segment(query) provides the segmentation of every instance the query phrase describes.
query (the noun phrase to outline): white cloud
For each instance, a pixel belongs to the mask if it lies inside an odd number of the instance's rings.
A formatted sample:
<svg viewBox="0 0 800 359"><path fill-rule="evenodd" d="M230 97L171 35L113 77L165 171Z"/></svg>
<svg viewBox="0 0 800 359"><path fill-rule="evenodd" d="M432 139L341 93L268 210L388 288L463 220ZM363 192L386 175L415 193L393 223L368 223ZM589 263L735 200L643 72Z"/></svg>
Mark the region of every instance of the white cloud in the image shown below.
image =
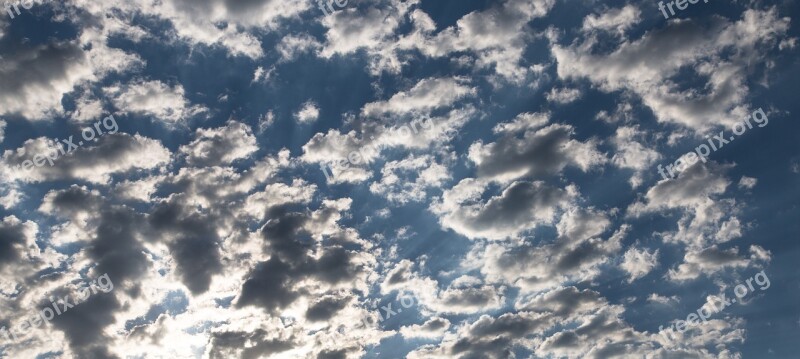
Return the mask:
<svg viewBox="0 0 800 359"><path fill-rule="evenodd" d="M317 120L319 116L319 109L316 104L312 101L307 101L299 111L294 114L295 119L301 124L306 124L311 123Z"/></svg>
<svg viewBox="0 0 800 359"><path fill-rule="evenodd" d="M470 107L462 109L455 109L441 117L414 116L406 122L397 121L390 124L382 124L371 119L361 119L352 124L355 129L345 133L333 128L326 133L316 133L302 148L304 153L299 159L306 163L331 164L326 170L333 173L332 183L361 182L372 177L371 166L390 149L398 149L410 152L433 149L438 152L444 152L449 142L458 135L458 130L476 114L476 109ZM441 170L431 170L430 175ZM350 156L354 156L351 163Z"/></svg>
<svg viewBox="0 0 800 359"><path fill-rule="evenodd" d="M309 52L318 52L322 46L316 39L307 34L302 34L300 35L290 35L283 37L277 47L277 49L281 56L280 61L285 62L293 61L299 55Z"/></svg>
<svg viewBox="0 0 800 359"><path fill-rule="evenodd" d="M704 274L710 274L726 268L742 268L751 265L751 260L746 257L739 255L738 248L732 248L725 250L713 246L699 251L691 250L686 253L684 259L684 263L678 265L676 269L670 269L667 276L670 280L677 281L685 281L695 279ZM751 259L756 263L765 259L760 256L760 247L752 246L750 250L751 252Z"/></svg>
<svg viewBox="0 0 800 359"><path fill-rule="evenodd" d="M747 105L745 101L748 91L745 75L748 71L744 64L764 61L765 52L759 49L769 46L785 34L788 28L788 18L778 19L776 10L767 11L747 10L738 22L729 22L717 17L704 26L693 20L667 22L666 28L647 32L640 38L625 41L609 54L596 54L591 51L592 38L566 47L556 44L550 47L558 63L558 74L562 79L587 78L606 92L629 90L639 95L646 106L652 109L659 121L679 124L698 131L704 131L714 126L731 126L746 115ZM693 90L682 90L672 80L679 70L691 65L699 78L704 79L703 93ZM758 26L754 24L768 24L768 26Z"/></svg>
<svg viewBox="0 0 800 359"><path fill-rule="evenodd" d="M123 181L116 185L115 190L115 194L121 198L129 200L134 200L144 202L150 202L154 193L156 192L158 184L164 180L165 176L153 176L133 181Z"/></svg>
<svg viewBox="0 0 800 359"><path fill-rule="evenodd" d="M192 106L185 97L185 93L182 85L178 84L171 86L159 81L144 81L140 80L123 85L118 84L104 88L106 95L111 97L115 106L119 111L139 114L156 117L170 125L178 123L206 110L200 106Z"/></svg>
<svg viewBox="0 0 800 359"><path fill-rule="evenodd" d="M581 91L578 89L562 88L558 89L554 88L546 94L546 99L551 102L559 104L567 104L573 102L581 97Z"/></svg>
<svg viewBox="0 0 800 359"><path fill-rule="evenodd" d="M651 293L649 297L647 299L648 302L657 303L664 305L668 305L671 303L676 303L680 302L680 298L678 296L674 296L668 297L660 295L656 293Z"/></svg>
<svg viewBox="0 0 800 359"><path fill-rule="evenodd" d="M222 0L202 0L198 1L180 0L168 0L138 9L143 12L171 22L178 37L192 44L219 45L223 47L233 55L249 57L255 59L263 56L262 44L255 35L258 30L275 31L283 20L295 18L301 13L311 8L311 2L259 0L244 2L233 2Z"/></svg>
<svg viewBox="0 0 800 359"><path fill-rule="evenodd" d="M378 116L386 114L397 114L401 115L414 111L426 113L432 110L453 105L457 101L466 97L476 95L476 89L469 86L469 81L465 78L455 77L453 78L430 78L421 80L409 90L399 92L386 101L379 101L366 104L362 110L362 116Z"/></svg>
<svg viewBox="0 0 800 359"><path fill-rule="evenodd" d="M190 143L180 147L180 153L186 155L187 163L192 166L223 165L227 165L238 159L246 158L258 150L256 139L249 126L240 122L230 120L225 126L211 129L197 129L195 135L195 139Z"/></svg>
<svg viewBox="0 0 800 359"><path fill-rule="evenodd" d="M531 20L545 16L556 2L549 0L509 0L499 3L495 3L486 10L472 12L459 19L455 25L442 30L434 36L429 35L432 29L426 26L422 27L419 32L408 37L409 45L417 47L423 53L432 57L442 57L453 53L469 51L478 57L476 68L491 68L504 78L519 83L529 74L529 70L519 64L522 57L528 30L527 25Z"/></svg>
<svg viewBox="0 0 800 359"><path fill-rule="evenodd" d="M757 179L752 177L742 176L739 181L738 186L740 188L747 189L751 189L755 187L758 181Z"/></svg>
<svg viewBox="0 0 800 359"><path fill-rule="evenodd" d="M644 182L644 176L647 171L655 171L651 166L663 157L654 149L652 145L645 142L644 133L635 127L618 127L612 141L617 150L611 159L611 163L620 168L625 168L635 170L629 181L632 187L636 188Z"/></svg>
<svg viewBox="0 0 800 359"><path fill-rule="evenodd" d="M405 326L400 328L400 332L403 337L411 339L415 338L434 339L442 337L447 330L449 329L451 324L449 320L437 317L428 320L420 325L414 324L416 325Z"/></svg>
<svg viewBox="0 0 800 359"><path fill-rule="evenodd" d="M433 156L425 155L417 157L412 155L402 160L388 162L382 167L380 180L372 183L369 188L371 192L385 197L390 201L400 203L425 201L428 188L439 188L450 176L448 169L441 164L435 162Z"/></svg>
<svg viewBox="0 0 800 359"><path fill-rule="evenodd" d="M98 120L104 113L104 107L102 101L92 97L92 96L87 90L80 98L76 100L76 107L75 111L71 113L71 119L78 123L84 123Z"/></svg>
<svg viewBox="0 0 800 359"><path fill-rule="evenodd" d="M649 273L654 268L658 265L658 258L659 250L651 251L644 249L630 248L624 255L623 261L620 266L624 270L630 275L628 282L632 282L635 280L643 277Z"/></svg>
<svg viewBox="0 0 800 359"><path fill-rule="evenodd" d="M615 32L621 35L634 25L641 21L641 11L634 5L629 4L621 8L615 9L610 9L600 15L588 15L584 18L582 31L602 30Z"/></svg>

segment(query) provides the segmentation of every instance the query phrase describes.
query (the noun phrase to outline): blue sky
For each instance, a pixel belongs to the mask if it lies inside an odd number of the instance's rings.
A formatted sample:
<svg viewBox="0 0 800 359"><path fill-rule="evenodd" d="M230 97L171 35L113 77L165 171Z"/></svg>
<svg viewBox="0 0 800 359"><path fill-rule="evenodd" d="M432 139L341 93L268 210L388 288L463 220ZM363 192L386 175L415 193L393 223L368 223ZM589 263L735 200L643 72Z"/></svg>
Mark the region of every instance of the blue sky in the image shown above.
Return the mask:
<svg viewBox="0 0 800 359"><path fill-rule="evenodd" d="M328 16L312 1L251 0L75 1L40 3L11 16L0 11L0 327L16 334L16 341L0 332L0 356L13 358L795 358L800 334L799 217L800 147L797 140L798 4L790 1L697 2L665 19L656 2L521 0L350 0ZM106 273L115 286L32 329L19 329L56 297L71 295ZM729 139L737 124L749 118L752 126L701 161L691 161L669 179L658 172L723 132ZM700 308L713 308L723 295L739 301L682 331L671 329ZM72 135L78 147L48 163L42 157ZM81 140L85 128L105 130L95 141ZM733 293L755 279L759 283L740 298ZM751 119L760 108L769 122ZM396 313L383 319L390 304Z"/></svg>

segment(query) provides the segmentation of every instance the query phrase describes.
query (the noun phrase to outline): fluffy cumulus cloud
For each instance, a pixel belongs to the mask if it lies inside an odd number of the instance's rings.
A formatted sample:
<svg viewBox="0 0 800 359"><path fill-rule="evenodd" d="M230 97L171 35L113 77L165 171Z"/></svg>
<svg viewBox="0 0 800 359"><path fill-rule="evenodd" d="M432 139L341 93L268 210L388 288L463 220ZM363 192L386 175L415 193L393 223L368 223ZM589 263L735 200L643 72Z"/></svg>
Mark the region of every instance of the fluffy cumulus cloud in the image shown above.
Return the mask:
<svg viewBox="0 0 800 359"><path fill-rule="evenodd" d="M235 160L245 158L258 150L256 139L248 125L238 122L230 121L226 126L214 129L198 129L196 132L196 138L188 144L181 147L180 152L186 155L187 164L194 166L203 166L224 164L228 164Z"/></svg>
<svg viewBox="0 0 800 359"><path fill-rule="evenodd" d="M639 22L642 14L641 10L634 5L629 4L621 8L615 9L610 9L599 14L591 14L586 16L583 21L582 31L609 31L621 34Z"/></svg>
<svg viewBox="0 0 800 359"><path fill-rule="evenodd" d="M580 90L576 89L563 88L559 89L554 87L551 91L546 94L546 97L548 101L560 104L564 104L572 102L578 99L581 95Z"/></svg>
<svg viewBox="0 0 800 359"><path fill-rule="evenodd" d="M315 103L309 101L309 102L304 103L301 109L295 113L295 117L298 122L304 124L313 122L317 120L319 116L319 109Z"/></svg>
<svg viewBox="0 0 800 359"><path fill-rule="evenodd" d="M14 16L0 15L0 356L12 358L297 358L320 359L393 358L731 358L769 351L773 357L791 357L796 351L783 330L797 325L796 297L790 289L794 246L798 165L796 109L796 5L749 3L696 4L665 20L656 4L597 4L543 0L455 1L407 0L352 0L321 9L317 1L233 0L94 1L40 2ZM737 302L703 319L697 316L736 296ZM770 121L756 124L751 112L761 107ZM686 153L709 146L701 162ZM734 124L747 118L751 123L740 136ZM767 289L761 276L770 276L777 289Z"/></svg>
<svg viewBox="0 0 800 359"><path fill-rule="evenodd" d="M637 94L645 105L653 111L659 121L678 124L696 130L705 130L716 125L731 126L746 115L748 87L745 78L749 64L765 61L765 54L771 47L777 47L777 39L785 35L789 26L789 18L781 18L774 8L766 11L747 10L737 20L714 18L702 22L691 19L684 21L670 21L662 28L658 28L645 32L640 38L622 42L618 47L604 53L594 47L595 39L590 35L580 43L564 46L557 43L552 44L551 49L558 63L558 75L563 78L585 78L605 91L627 90ZM704 92L683 88L677 81L678 72L690 66L698 80L704 82ZM586 21L590 23L601 23L599 19L589 17Z"/></svg>
<svg viewBox="0 0 800 359"><path fill-rule="evenodd" d="M427 156L415 157L413 156L399 161L393 161L384 165L380 181L373 182L370 186L370 191L377 194L383 194L389 201L404 203L411 201L419 202L426 199L426 190L429 188L436 188L441 187L444 182L450 178L447 169L444 165L433 162L434 160L432 156ZM416 180L410 180L409 176L416 176Z"/></svg>
<svg viewBox="0 0 800 359"><path fill-rule="evenodd" d="M435 109L451 105L456 101L465 96L470 95L474 95L476 90L473 88L469 87L468 81L462 78L430 78L422 80L408 90L399 92L387 100L370 103L364 106L362 113L366 116L377 116L385 114L401 114L416 111L428 112Z"/></svg>
<svg viewBox="0 0 800 359"><path fill-rule="evenodd" d="M109 134L100 138L95 144L77 148L64 155L60 155L59 148L64 149L69 146L55 140L42 137L27 140L20 148L5 151L0 164L5 170L9 181L33 182L52 181L68 179L80 179L97 183L106 183L112 174L138 170L155 169L169 162L171 153L159 141L139 135L117 134ZM33 162L33 166L28 165Z"/></svg>
<svg viewBox="0 0 800 359"><path fill-rule="evenodd" d="M185 97L185 92L182 85L170 86L159 81L138 81L124 85L118 84L104 88L105 95L112 99L114 105L119 111L151 116L170 124L178 122L203 111L202 107L190 105Z"/></svg>
<svg viewBox="0 0 800 359"><path fill-rule="evenodd" d="M172 36L191 43L209 46L220 46L232 55L253 58L261 58L265 53L258 38L253 32L258 29L275 29L288 19L295 18L312 6L311 2L285 2L269 0L260 0L244 2L235 2L223 0L204 0L199 2L183 0L171 0L157 3L152 6L131 7L123 5L128 11L158 18L169 23L172 29Z"/></svg>
<svg viewBox="0 0 800 359"><path fill-rule="evenodd" d="M633 170L634 172L629 181L633 187L639 186L644 181L644 172L650 169L653 164L661 158L661 154L655 150L649 147L648 143L644 140L644 136L643 132L634 127L627 127L623 126L618 128L612 141L616 149L614 156L611 158L611 162L618 167Z"/></svg>
<svg viewBox="0 0 800 359"><path fill-rule="evenodd" d="M655 267L658 265L658 250L652 252L645 249L641 250L636 248L632 248L625 252L624 258L621 264L621 268L627 272L630 275L629 282L647 275Z"/></svg>
<svg viewBox="0 0 800 359"><path fill-rule="evenodd" d="M536 228L537 224L553 224L558 212L569 205L571 198L575 196L574 188L563 189L551 186L541 181L537 182L518 181L511 184L500 193L484 201L480 200L486 188L483 182L473 179L465 179L443 194L441 201L433 203L432 210L441 215L441 223L445 227L472 238L500 239L517 236L526 231Z"/></svg>
<svg viewBox="0 0 800 359"><path fill-rule="evenodd" d="M538 116L519 115L512 123L499 124L494 131L503 134L497 141L485 144L479 141L469 147L469 159L474 162L481 178L499 181L510 181L524 176L538 178L557 174L569 165L586 171L607 161L606 156L597 149L597 142L594 138L583 141L573 139L574 131L573 126L562 124L548 124Z"/></svg>
<svg viewBox="0 0 800 359"><path fill-rule="evenodd" d="M138 56L116 49L109 49L102 42L91 48L92 42L84 43L78 39L71 41L56 41L35 45L25 42L13 45L13 52L6 54L3 59L4 65L0 70L0 76L3 80L0 86L0 113L8 115L18 115L33 120L42 120L64 112L62 98L81 84L100 80L112 71L124 71L141 65L142 61Z"/></svg>

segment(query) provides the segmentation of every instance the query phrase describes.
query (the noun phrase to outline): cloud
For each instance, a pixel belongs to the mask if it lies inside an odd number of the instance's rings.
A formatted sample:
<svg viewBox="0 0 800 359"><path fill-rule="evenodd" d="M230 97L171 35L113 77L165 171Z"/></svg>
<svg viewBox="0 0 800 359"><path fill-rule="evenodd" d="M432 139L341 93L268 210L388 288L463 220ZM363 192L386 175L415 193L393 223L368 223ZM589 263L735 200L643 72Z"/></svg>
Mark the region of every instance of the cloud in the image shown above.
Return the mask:
<svg viewBox="0 0 800 359"><path fill-rule="evenodd" d="M306 292L316 287L315 291L338 288L352 288L362 285L373 264L374 258L366 252L355 249L346 249L343 242L322 247L312 245L323 233L336 234L338 230L335 223L341 216L340 212L349 208L350 201L339 202L326 202L323 207L313 213L290 212L283 208L275 208L269 216L274 219L268 222L258 231L264 241L264 251L270 254L270 258L257 264L247 276L240 294L235 301L236 307L257 306L271 312L276 312L291 305ZM305 278L305 284L301 284L300 278ZM341 238L353 245L352 240ZM367 245L356 240L356 244Z"/></svg>
<svg viewBox="0 0 800 359"><path fill-rule="evenodd" d="M452 106L457 101L463 98L472 96L476 94L476 89L469 86L469 81L464 78L455 77L451 78L430 78L421 80L409 90L396 93L389 100L367 103L362 110L362 116L401 115L414 111L426 113L439 108Z"/></svg>
<svg viewBox="0 0 800 359"><path fill-rule="evenodd" d="M112 174L123 173L136 169L154 169L169 162L171 153L159 141L138 135L130 135L122 133L100 135L96 145L85 145L74 150L68 154L59 156L51 167L47 161L42 167L35 166L26 171L17 168L20 164L39 155L43 156L60 145L68 147L62 143L42 137L25 141L23 145L15 150L6 150L3 154L1 166L6 170L8 180L30 183L61 180L66 179L80 179L95 183L108 183ZM72 142L78 142L77 138Z"/></svg>
<svg viewBox="0 0 800 359"><path fill-rule="evenodd" d="M739 181L738 186L740 188L747 189L751 189L755 187L757 183L757 179L752 177L742 176Z"/></svg>
<svg viewBox="0 0 800 359"><path fill-rule="evenodd" d="M442 116L431 117L412 114L410 119L383 120L390 123L382 123L378 120L359 118L347 127L354 127L347 132L332 128L325 133L317 133L302 147L303 155L299 157L302 162L329 165L324 171L329 172L329 183L341 183L346 182L355 183L364 181L372 177L371 168L391 150L401 150L405 152L420 153L424 150L430 150L442 153L447 149L449 142L458 137L458 132L477 112L474 108L469 107L462 109L454 109ZM440 175L441 169L436 168L427 174L435 177Z"/></svg>
<svg viewBox="0 0 800 359"><path fill-rule="evenodd" d="M261 58L264 54L259 39L255 34L257 29L275 30L283 21L297 17L303 12L311 8L311 4L304 2L285 2L269 0L258 0L243 2L234 2L223 0L203 0L199 1L179 0L168 0L149 7L135 9L148 15L152 15L171 22L176 37L193 45L222 46L233 56L244 56L254 59Z"/></svg>
<svg viewBox="0 0 800 359"><path fill-rule="evenodd" d="M170 86L157 80L151 81L139 80L125 85L117 84L102 89L106 95L110 97L118 111L125 113L132 113L155 117L170 125L184 121L188 118L207 110L200 106L191 106L185 96L183 86L179 84Z"/></svg>
<svg viewBox="0 0 800 359"><path fill-rule="evenodd" d="M726 177L726 173L733 165L721 165L710 162L705 164L699 161L678 175L677 179L661 180L646 192L644 199L631 204L627 210L627 217L635 218L654 213L682 213L681 218L678 222L678 232L661 234L666 242L679 242L687 244L696 249L704 248L713 243L720 243L736 237L738 219L736 215L739 209L736 205L719 197L726 192L730 182Z"/></svg>
<svg viewBox="0 0 800 359"><path fill-rule="evenodd" d="M473 248L467 256L463 264L467 268L478 269L489 283L513 285L520 288L523 293L545 290L570 281L589 281L601 274L600 266L605 265L621 248L621 242L630 230L630 226L624 225L606 238L598 237L571 238L563 237L554 242L548 242L535 245L527 244L515 245L505 242L499 242Z"/></svg>
<svg viewBox="0 0 800 359"><path fill-rule="evenodd" d="M557 71L560 78L567 79L586 78L606 92L628 90L639 95L645 105L653 111L660 122L678 124L701 132L715 126L731 126L745 116L747 105L745 100L749 90L746 83L747 63L763 62L766 52L788 29L788 18L778 18L776 10L746 10L739 21L732 22L719 18L713 18L703 25L694 20L668 22L665 28L645 32L641 38L625 41L607 55L591 52L591 38L585 40L584 44L577 43L566 47L556 44L551 44L551 50L558 63ZM673 80L680 69L691 65L699 78L704 79L702 91L681 89ZM769 24L769 26L757 26L753 24Z"/></svg>
<svg viewBox="0 0 800 359"><path fill-rule="evenodd" d="M610 9L599 15L588 15L584 18L582 30L586 32L597 30L615 32L621 35L633 26L641 21L641 12L638 7L629 4L621 8Z"/></svg>
<svg viewBox="0 0 800 359"><path fill-rule="evenodd" d="M449 320L437 317L438 318L432 318L420 325L414 324L416 325L405 326L400 328L400 332L403 337L408 339L415 338L433 339L442 337L446 331L450 328L451 324Z"/></svg>
<svg viewBox="0 0 800 359"><path fill-rule="evenodd" d="M324 17L320 22L327 30L325 34L326 42L321 52L322 57L330 58L336 55L344 55L352 53L362 48L366 48L377 55L386 51L393 39L393 35L406 13L414 5L420 0L404 1L393 0L383 3L378 3L362 11L357 11L353 9L345 9ZM391 64L393 59L384 59L380 62ZM396 71L396 64L388 65L383 65Z"/></svg>
<svg viewBox="0 0 800 359"><path fill-rule="evenodd" d="M593 140L581 142L571 138L574 133L574 129L571 125L553 124L537 129L524 128L515 121L500 127L505 131L519 128L523 134L521 138L514 133L506 133L495 142L484 144L481 140L470 145L468 157L477 167L479 178L505 182L524 177L541 178L550 175L556 175L569 165L577 167L585 172L596 166L606 162L605 155L596 150L597 142Z"/></svg>
<svg viewBox="0 0 800 359"><path fill-rule="evenodd" d="M413 296L420 307L426 312L445 314L467 314L493 311L502 308L506 300L505 294L506 288L502 286L487 285L478 280L456 280L444 288L434 279L422 276L419 272L414 270L414 266L409 260L403 259L387 272L381 285L381 293L387 295L394 291ZM459 279L467 279L463 277Z"/></svg>
<svg viewBox="0 0 800 359"><path fill-rule="evenodd" d="M641 278L648 274L652 269L658 266L658 260L659 250L651 251L644 249L631 248L624 253L623 261L620 266L620 267L629 274L628 283L632 282L637 279Z"/></svg>
<svg viewBox="0 0 800 359"><path fill-rule="evenodd" d="M61 101L63 96L73 91L77 85L99 80L112 72L122 72L139 67L144 63L138 56L125 53L121 50L108 48L105 43L97 42L88 51L77 41L52 41L38 45L32 45L25 43L15 45L12 52L4 54L4 65L0 70L0 115L19 115L29 120L41 120L64 113Z"/></svg>
<svg viewBox="0 0 800 359"><path fill-rule="evenodd" d="M647 299L648 302L652 302L657 303L664 305L668 305L670 303L676 303L680 302L680 298L677 296L666 297L655 293L651 293L649 297Z"/></svg>
<svg viewBox="0 0 800 359"><path fill-rule="evenodd" d="M35 241L38 230L38 226L31 221L23 222L15 216L6 216L0 223L0 247L2 247L2 251L0 251L0 272L4 273L3 283L3 290L7 289L6 280L14 277L15 267L23 267L22 262L39 256L39 249L36 245Z"/></svg>
<svg viewBox="0 0 800 359"><path fill-rule="evenodd" d="M567 104L575 101L581 97L581 91L578 89L561 88L561 89L554 88L546 94L546 99L551 102L559 104Z"/></svg>
<svg viewBox="0 0 800 359"><path fill-rule="evenodd" d="M246 158L258 150L256 139L248 125L235 121L230 120L225 126L212 129L197 129L195 133L195 139L187 145L181 146L179 152L186 155L186 160L189 165L198 167L202 166L225 165L229 164L236 160Z"/></svg>
<svg viewBox="0 0 800 359"><path fill-rule="evenodd" d="M485 184L476 179L465 179L451 189L444 192L441 200L431 205L431 210L439 216L441 225L469 238L484 238L497 240L512 237L516 237L527 231L534 229L538 225L552 224L558 211L568 206L575 193L574 187L565 190L550 186L542 182L529 182L523 181L513 182L498 195L491 197L485 201L481 201L481 197L485 190Z"/></svg>
<svg viewBox="0 0 800 359"><path fill-rule="evenodd" d="M521 0L509 0L494 4L485 10L472 12L459 19L455 25L442 30L434 36L417 35L420 39L413 42L421 52L431 57L441 57L460 52L471 52L477 57L476 68L491 68L504 78L519 83L528 75L528 69L519 64L522 57L528 30L527 25L531 20L545 16L556 2L548 0L525 1ZM422 27L426 30L431 31L429 27Z"/></svg>
<svg viewBox="0 0 800 359"><path fill-rule="evenodd" d="M301 34L299 35L288 35L282 38L278 45L277 49L281 56L280 59L281 62L291 62L300 55L305 53L312 52L316 53L321 49L322 45L314 38L307 34Z"/></svg>
<svg viewBox="0 0 800 359"><path fill-rule="evenodd" d="M735 358L752 347L743 317L732 312L677 334L654 328L641 309L667 314L686 302L681 296L697 289L708 303L724 291L724 279L769 264L773 254L748 238L763 217L739 198L771 179L742 176L731 160L695 164L673 179L660 179L654 166L674 147L746 116L754 92L769 94L773 70L782 69L796 39L787 38L789 22L776 7L713 14L664 22L630 3L614 8L548 0L507 0L449 8L419 0L350 0L348 6L327 17L311 2L264 0L166 0L143 6L142 2L78 0L52 3L11 22L0 15L0 141L6 145L0 158L0 326L16 326L37 310L107 271L116 289L96 297L2 349L8 357L41 357L59 353L65 357L358 358L377 353L386 357L439 358L586 357ZM49 164L23 171L16 166L48 149L109 112L119 117L122 132L104 135ZM380 306L410 295L416 300L392 321L378 322ZM288 87L322 86L325 99L288 90L286 81L296 72L321 75ZM668 280L669 291L655 294L634 284L619 298L619 285L639 279ZM366 161L349 167L333 164L324 179L317 165L346 161L355 150ZM608 196L608 179L627 190ZM572 111L579 100L596 106ZM345 85L354 91L328 91Z"/></svg>
<svg viewBox="0 0 800 359"><path fill-rule="evenodd" d="M446 180L451 179L447 167L435 162L434 156L424 155L419 157L412 155L402 160L388 162L382 167L380 180L372 183L369 188L371 192L386 197L389 201L398 203L419 202L424 201L427 197L427 190L433 188L440 188Z"/></svg>
<svg viewBox="0 0 800 359"><path fill-rule="evenodd" d="M616 148L616 152L611 159L611 163L619 168L632 169L634 172L629 181L633 188L639 187L644 181L646 171L652 171L652 165L662 158L661 154L652 148L653 146L644 140L645 134L636 127L621 126L623 127L618 127L614 136L612 142Z"/></svg>
<svg viewBox="0 0 800 359"><path fill-rule="evenodd" d="M71 118L76 122L81 123L90 122L99 119L104 113L104 107L102 101L92 98L91 93L85 92L76 102L76 107L75 111L71 113Z"/></svg>
<svg viewBox="0 0 800 359"><path fill-rule="evenodd" d="M683 281L695 279L704 274L710 274L726 268L746 267L751 264L751 260L745 257L740 256L738 252L738 248L732 248L724 250L715 246L700 250L691 250L686 253L684 259L684 263L680 264L676 269L671 269L668 274L669 279L675 281ZM752 254L751 258L755 263L769 259L768 253L765 259L762 255L763 251L760 247L753 245L750 250Z"/></svg>
<svg viewBox="0 0 800 359"><path fill-rule="evenodd" d="M311 123L317 120L319 116L319 109L315 103L311 101L306 101L308 102L304 103L302 108L294 114L295 119L301 124L306 124Z"/></svg>

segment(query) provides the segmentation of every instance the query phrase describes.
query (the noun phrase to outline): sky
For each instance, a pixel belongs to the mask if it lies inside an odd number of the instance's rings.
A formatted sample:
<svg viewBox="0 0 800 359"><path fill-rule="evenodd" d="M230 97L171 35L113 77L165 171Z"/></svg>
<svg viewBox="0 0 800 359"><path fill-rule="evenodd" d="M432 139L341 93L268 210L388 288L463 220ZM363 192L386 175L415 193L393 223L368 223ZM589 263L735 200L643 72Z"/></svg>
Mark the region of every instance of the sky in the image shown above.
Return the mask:
<svg viewBox="0 0 800 359"><path fill-rule="evenodd" d="M719 0L689 2L557 0L208 0L62 0L8 4L0 10L0 358L410 358L796 358L800 344L800 184L798 15L797 1Z"/></svg>

